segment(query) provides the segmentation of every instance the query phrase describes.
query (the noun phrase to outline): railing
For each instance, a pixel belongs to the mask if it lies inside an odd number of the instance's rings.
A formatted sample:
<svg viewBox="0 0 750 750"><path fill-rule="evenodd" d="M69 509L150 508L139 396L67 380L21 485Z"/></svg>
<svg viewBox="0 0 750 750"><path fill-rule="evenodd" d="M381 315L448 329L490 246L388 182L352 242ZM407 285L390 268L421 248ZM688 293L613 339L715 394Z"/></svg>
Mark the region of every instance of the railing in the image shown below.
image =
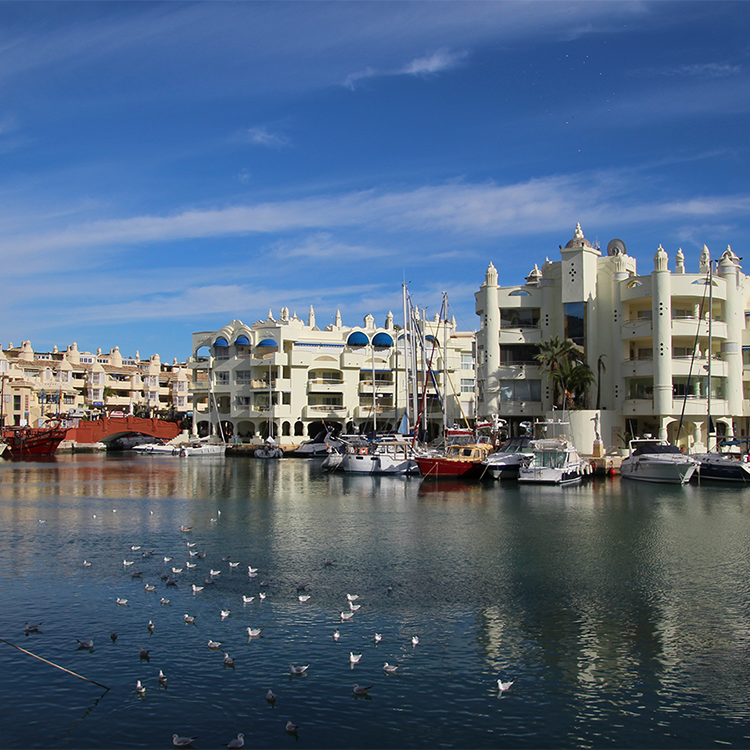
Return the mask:
<svg viewBox="0 0 750 750"><path fill-rule="evenodd" d="M345 381L342 379L335 379L313 378L309 378L307 382L313 384L336 385L343 384Z"/></svg>
<svg viewBox="0 0 750 750"><path fill-rule="evenodd" d="M501 330L510 329L528 329L533 330L541 328L541 324L538 321L536 324L532 323L525 323L509 321L503 321L501 318L500 328Z"/></svg>

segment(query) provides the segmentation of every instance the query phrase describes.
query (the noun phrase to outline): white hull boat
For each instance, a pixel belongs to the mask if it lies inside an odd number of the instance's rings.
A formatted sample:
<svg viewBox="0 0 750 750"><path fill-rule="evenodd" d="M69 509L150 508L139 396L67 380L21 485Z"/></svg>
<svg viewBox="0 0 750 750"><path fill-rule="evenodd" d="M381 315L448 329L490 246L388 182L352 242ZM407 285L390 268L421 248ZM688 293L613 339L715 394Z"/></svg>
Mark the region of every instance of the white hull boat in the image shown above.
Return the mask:
<svg viewBox="0 0 750 750"><path fill-rule="evenodd" d="M412 456L411 441L382 440L367 446L351 447L342 457L340 469L346 473L359 474L419 474L419 468Z"/></svg>
<svg viewBox="0 0 750 750"><path fill-rule="evenodd" d="M575 447L569 440L562 438L549 438L533 441L533 455L525 460L519 469L518 478L519 483L527 483L561 485L568 485L580 483L585 475L589 473L589 466L579 455Z"/></svg>
<svg viewBox="0 0 750 750"><path fill-rule="evenodd" d="M483 461L484 475L492 479L518 479L519 471L524 462L528 460L534 455L531 447L532 441L530 437L517 437L508 439L500 450L490 455Z"/></svg>
<svg viewBox="0 0 750 750"><path fill-rule="evenodd" d="M629 444L630 455L622 461L620 469L621 476L627 479L657 483L682 484L688 483L698 467L698 462L692 457L684 454L675 446L664 440L646 438L631 440Z"/></svg>

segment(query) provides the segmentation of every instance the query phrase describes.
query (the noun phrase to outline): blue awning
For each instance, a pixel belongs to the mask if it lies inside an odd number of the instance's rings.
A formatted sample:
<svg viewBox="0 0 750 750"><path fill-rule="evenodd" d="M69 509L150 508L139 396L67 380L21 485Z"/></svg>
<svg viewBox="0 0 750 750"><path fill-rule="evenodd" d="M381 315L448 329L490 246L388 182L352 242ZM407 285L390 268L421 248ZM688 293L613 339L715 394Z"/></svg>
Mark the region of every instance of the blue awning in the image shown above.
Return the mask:
<svg viewBox="0 0 750 750"><path fill-rule="evenodd" d="M238 336L234 343L237 345L247 346L251 344L247 336L243 335L239 335L241 336Z"/></svg>
<svg viewBox="0 0 750 750"><path fill-rule="evenodd" d="M358 346L367 345L369 341L368 337L362 331L358 331L353 333L348 337L347 344L351 346Z"/></svg>
<svg viewBox="0 0 750 750"><path fill-rule="evenodd" d="M383 332L379 332L373 337L372 344L375 346L393 346L393 341L392 337L388 334Z"/></svg>
<svg viewBox="0 0 750 750"><path fill-rule="evenodd" d="M222 337L218 337L214 342L213 346L216 347L228 347L228 341L224 338Z"/></svg>
<svg viewBox="0 0 750 750"><path fill-rule="evenodd" d="M272 339L268 338L262 340L258 343L256 348L262 347L273 348L278 348L277 342Z"/></svg>

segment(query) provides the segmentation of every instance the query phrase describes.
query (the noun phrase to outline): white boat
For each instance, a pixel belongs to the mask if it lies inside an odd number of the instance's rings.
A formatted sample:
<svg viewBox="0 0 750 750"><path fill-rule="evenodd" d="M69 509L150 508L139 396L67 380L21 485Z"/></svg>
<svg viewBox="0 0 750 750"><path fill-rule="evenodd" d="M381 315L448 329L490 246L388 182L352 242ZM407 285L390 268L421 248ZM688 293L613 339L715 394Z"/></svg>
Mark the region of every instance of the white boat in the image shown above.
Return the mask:
<svg viewBox="0 0 750 750"><path fill-rule="evenodd" d="M143 455L159 454L160 455L172 455L177 456L179 455L181 446L169 443L165 444L161 443L149 443L135 446L131 449L137 453Z"/></svg>
<svg viewBox="0 0 750 750"><path fill-rule="evenodd" d="M341 442L332 435L331 430L325 432L321 431L311 440L306 441L300 444L293 454L297 457L309 458L326 455L329 451L329 446L334 447L340 446Z"/></svg>
<svg viewBox="0 0 750 750"><path fill-rule="evenodd" d="M341 468L345 473L364 474L419 474L419 468L414 458L411 440L386 437L362 446L349 446L347 452L342 455Z"/></svg>
<svg viewBox="0 0 750 750"><path fill-rule="evenodd" d="M748 463L739 456L724 453L712 452L691 454L691 457L699 463L698 472L700 478L721 481L745 483L750 483L750 463Z"/></svg>
<svg viewBox="0 0 750 750"><path fill-rule="evenodd" d="M277 445L268 442L254 451L254 457L262 459L278 459L284 456L283 450Z"/></svg>
<svg viewBox="0 0 750 750"><path fill-rule="evenodd" d="M521 465L533 456L532 439L528 436L509 438L502 446L500 450L488 456L483 462L485 476L492 479L517 479Z"/></svg>
<svg viewBox="0 0 750 750"><path fill-rule="evenodd" d="M225 455L226 449L226 444L222 443L214 443L199 441L195 441L180 446L179 455L182 457L196 457Z"/></svg>
<svg viewBox="0 0 750 750"><path fill-rule="evenodd" d="M518 481L524 483L567 485L580 483L584 475L589 474L589 466L580 456L572 442L566 438L545 438L532 441L533 454L530 458L526 458L519 468Z"/></svg>
<svg viewBox="0 0 750 750"><path fill-rule="evenodd" d="M670 444L665 440L646 437L629 441L629 456L622 461L620 469L621 476L628 479L660 483L683 484L687 483L698 468L698 463L693 457L683 454L678 447Z"/></svg>

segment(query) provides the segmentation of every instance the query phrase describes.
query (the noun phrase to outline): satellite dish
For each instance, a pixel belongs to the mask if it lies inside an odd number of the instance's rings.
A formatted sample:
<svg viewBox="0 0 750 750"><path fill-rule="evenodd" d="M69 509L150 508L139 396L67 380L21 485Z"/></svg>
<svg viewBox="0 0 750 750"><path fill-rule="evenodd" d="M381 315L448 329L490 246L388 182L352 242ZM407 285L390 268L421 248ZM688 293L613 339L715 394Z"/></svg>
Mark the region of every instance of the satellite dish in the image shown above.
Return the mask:
<svg viewBox="0 0 750 750"><path fill-rule="evenodd" d="M608 244L607 248L607 252L608 256L612 256L623 255L627 254L626 245L621 239L616 238L611 240Z"/></svg>

